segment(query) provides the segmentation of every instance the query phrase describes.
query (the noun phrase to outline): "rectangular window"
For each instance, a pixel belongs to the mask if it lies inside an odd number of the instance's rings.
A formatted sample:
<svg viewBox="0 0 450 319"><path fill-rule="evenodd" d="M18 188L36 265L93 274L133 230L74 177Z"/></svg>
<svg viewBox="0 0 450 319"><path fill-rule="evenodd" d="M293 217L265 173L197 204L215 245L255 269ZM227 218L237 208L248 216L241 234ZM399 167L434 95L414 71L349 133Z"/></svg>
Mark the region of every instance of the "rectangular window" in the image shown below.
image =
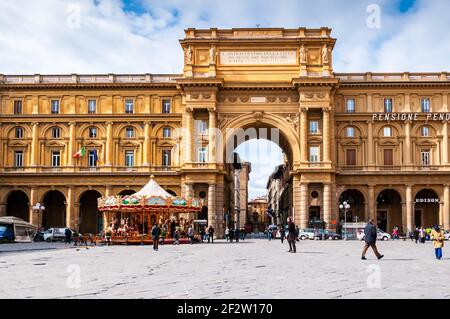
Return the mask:
<svg viewBox="0 0 450 319"><path fill-rule="evenodd" d="M431 162L430 157L430 150L428 149L421 151L421 165L424 166L429 166Z"/></svg>
<svg viewBox="0 0 450 319"><path fill-rule="evenodd" d="M134 151L126 151L125 154L125 166L129 167L133 167L134 165Z"/></svg>
<svg viewBox="0 0 450 319"><path fill-rule="evenodd" d="M162 102L162 113L166 114L171 113L171 101L168 99L163 99Z"/></svg>
<svg viewBox="0 0 450 319"><path fill-rule="evenodd" d="M97 166L98 158L97 150L90 150L89 152L88 161L89 167L95 167Z"/></svg>
<svg viewBox="0 0 450 319"><path fill-rule="evenodd" d="M53 151L52 154L52 166L55 167L59 167L61 165L60 158L60 151Z"/></svg>
<svg viewBox="0 0 450 319"><path fill-rule="evenodd" d="M24 138L23 137L23 129L19 127L15 129L15 138L20 139Z"/></svg>
<svg viewBox="0 0 450 319"><path fill-rule="evenodd" d="M320 162L319 149L319 147L310 147L310 162L312 163L316 163Z"/></svg>
<svg viewBox="0 0 450 319"><path fill-rule="evenodd" d="M88 114L95 114L96 112L96 100L88 100Z"/></svg>
<svg viewBox="0 0 450 319"><path fill-rule="evenodd" d="M383 151L384 159L384 165L387 166L392 166L393 164L393 150L391 149L386 149Z"/></svg>
<svg viewBox="0 0 450 319"><path fill-rule="evenodd" d="M206 163L207 159L207 148L205 147L200 147L198 150L198 161L202 163Z"/></svg>
<svg viewBox="0 0 450 319"><path fill-rule="evenodd" d="M59 100L52 100L51 103L51 114L59 114L60 112L60 104Z"/></svg>
<svg viewBox="0 0 450 319"><path fill-rule="evenodd" d="M14 103L14 114L22 114L23 110L22 109L22 101L20 100L15 100Z"/></svg>
<svg viewBox="0 0 450 319"><path fill-rule="evenodd" d="M427 113L431 112L430 111L430 99L428 98L422 98L421 102L421 106L422 112Z"/></svg>
<svg viewBox="0 0 450 319"><path fill-rule="evenodd" d="M169 127L165 127L164 129L163 127L163 137L166 138L170 138L171 136L171 129Z"/></svg>
<svg viewBox="0 0 450 319"><path fill-rule="evenodd" d="M310 134L318 134L319 128L319 123L316 121L311 121L310 124Z"/></svg>
<svg viewBox="0 0 450 319"><path fill-rule="evenodd" d="M134 101L130 99L127 99L125 102L125 113L128 114L133 114L134 112Z"/></svg>
<svg viewBox="0 0 450 319"><path fill-rule="evenodd" d="M17 167L23 167L23 151L15 151L14 154L14 166Z"/></svg>
<svg viewBox="0 0 450 319"><path fill-rule="evenodd" d="M393 102L392 98L388 98L384 99L384 112L387 113L392 113L393 111Z"/></svg>
<svg viewBox="0 0 450 319"><path fill-rule="evenodd" d="M347 113L354 113L355 111L355 100L353 99L348 99L346 103L346 109Z"/></svg>
<svg viewBox="0 0 450 319"><path fill-rule="evenodd" d="M356 150L354 149L350 149L346 150L346 165L349 166L355 166L356 164Z"/></svg>
<svg viewBox="0 0 450 319"><path fill-rule="evenodd" d="M162 157L162 165L165 166L170 166L171 164L171 151L169 150L163 150Z"/></svg>

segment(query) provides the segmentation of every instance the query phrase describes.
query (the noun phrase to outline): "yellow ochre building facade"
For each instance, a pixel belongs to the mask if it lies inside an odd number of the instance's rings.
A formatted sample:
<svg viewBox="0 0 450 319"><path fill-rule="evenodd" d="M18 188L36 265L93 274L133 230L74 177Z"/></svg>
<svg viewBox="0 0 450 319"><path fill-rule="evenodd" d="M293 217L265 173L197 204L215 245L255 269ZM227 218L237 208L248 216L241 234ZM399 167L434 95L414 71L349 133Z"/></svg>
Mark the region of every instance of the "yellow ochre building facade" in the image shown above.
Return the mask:
<svg viewBox="0 0 450 319"><path fill-rule="evenodd" d="M291 205L291 215L300 227L305 228L313 218L323 220L327 228L334 229L344 217L338 206L346 199L352 208L345 214L348 221L360 221L375 218L381 228L389 231L396 226L407 232L419 225L428 226L440 224L446 229L450 228L449 98L450 92L450 73L335 73L333 69L333 49L336 41L329 28L309 29L256 28L223 30L213 28L208 30L188 29L180 43L184 53L183 74L77 75L0 75L0 215L15 215L45 227L69 226L82 232L94 232L102 229L104 223L96 208L96 197L117 194L130 194L145 185L151 174L167 190L178 195L202 197L207 208L202 214L221 236L225 226L224 213L233 211L232 176L228 159L229 151L250 138L274 138L276 128L280 146L286 154ZM40 201L47 208L40 216L31 207ZM235 129L242 129L245 138L236 137Z"/></svg>

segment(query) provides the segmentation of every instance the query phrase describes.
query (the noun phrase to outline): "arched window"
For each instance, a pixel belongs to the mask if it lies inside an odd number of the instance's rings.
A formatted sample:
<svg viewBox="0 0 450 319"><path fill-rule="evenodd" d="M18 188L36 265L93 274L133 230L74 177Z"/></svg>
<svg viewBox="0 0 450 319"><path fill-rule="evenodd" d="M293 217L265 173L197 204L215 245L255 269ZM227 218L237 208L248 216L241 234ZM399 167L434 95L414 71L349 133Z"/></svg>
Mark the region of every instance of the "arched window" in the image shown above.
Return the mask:
<svg viewBox="0 0 450 319"><path fill-rule="evenodd" d="M133 127L127 127L126 130L126 138L134 138L135 136L135 132Z"/></svg>
<svg viewBox="0 0 450 319"><path fill-rule="evenodd" d="M58 127L52 127L52 138L57 139L59 139L61 136L61 129Z"/></svg>
<svg viewBox="0 0 450 319"><path fill-rule="evenodd" d="M23 128L19 127L18 126L15 130L15 138L18 139L22 139L23 137Z"/></svg>
<svg viewBox="0 0 450 319"><path fill-rule="evenodd" d="M97 138L97 128L95 127L90 127L89 130L89 138Z"/></svg>
<svg viewBox="0 0 450 319"><path fill-rule="evenodd" d="M171 128L169 127L164 127L163 130L163 137L166 138L170 138L171 136Z"/></svg>
<svg viewBox="0 0 450 319"><path fill-rule="evenodd" d="M355 128L353 127L347 127L346 130L346 136L350 138L356 137L355 136Z"/></svg>
<svg viewBox="0 0 450 319"><path fill-rule="evenodd" d="M421 136L424 137L428 137L429 135L429 127L427 126L423 126L421 129Z"/></svg>
<svg viewBox="0 0 450 319"><path fill-rule="evenodd" d="M392 128L388 126L387 126L383 128L383 136L386 137L392 137Z"/></svg>

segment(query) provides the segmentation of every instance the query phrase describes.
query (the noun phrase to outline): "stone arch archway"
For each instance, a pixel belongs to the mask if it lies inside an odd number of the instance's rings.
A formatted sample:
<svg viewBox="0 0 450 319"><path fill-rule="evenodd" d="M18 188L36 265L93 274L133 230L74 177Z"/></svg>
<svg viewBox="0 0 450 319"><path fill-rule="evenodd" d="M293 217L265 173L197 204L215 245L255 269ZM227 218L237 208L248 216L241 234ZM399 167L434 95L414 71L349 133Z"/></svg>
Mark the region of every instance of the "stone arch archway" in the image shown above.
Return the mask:
<svg viewBox="0 0 450 319"><path fill-rule="evenodd" d="M230 121L222 130L224 138L223 141L223 161L229 161L231 154L243 142L253 139L267 139L277 144L285 152L291 168L297 166L300 162L300 146L298 138L298 134L293 126L286 124L287 120L277 115L262 113L252 113L246 115L240 116ZM242 134L242 137L236 137L237 134ZM273 130L278 130L278 136ZM280 129L282 126L283 130Z"/></svg>
<svg viewBox="0 0 450 319"><path fill-rule="evenodd" d="M347 222L362 222L366 220L369 212L366 212L366 200L364 194L360 191L356 189L349 188L341 193L339 200L339 204L345 201L351 206L347 213ZM344 220L345 218L343 210L339 215L339 220Z"/></svg>
<svg viewBox="0 0 450 319"><path fill-rule="evenodd" d="M383 231L390 232L394 227L398 227L400 230L403 226L402 213L402 198L401 193L394 189L385 189L378 193L376 198L377 216L377 221L379 229Z"/></svg>
<svg viewBox="0 0 450 319"><path fill-rule="evenodd" d="M440 224L440 201L438 193L434 190L429 188L425 188L418 191L414 199L414 225L417 227L432 227Z"/></svg>
<svg viewBox="0 0 450 319"><path fill-rule="evenodd" d="M46 229L54 227L66 227L66 198L62 192L56 190L51 190L44 194L42 202L45 207L42 217L42 228Z"/></svg>
<svg viewBox="0 0 450 319"><path fill-rule="evenodd" d="M87 233L99 233L103 228L103 215L98 211L97 200L102 195L97 191L93 190L89 190L84 192L80 197L79 206L79 230L82 234Z"/></svg>
<svg viewBox="0 0 450 319"><path fill-rule="evenodd" d="M6 204L6 216L12 216L17 217L29 222L30 220L30 207L29 198L25 192L19 190L15 190L10 193L7 197Z"/></svg>

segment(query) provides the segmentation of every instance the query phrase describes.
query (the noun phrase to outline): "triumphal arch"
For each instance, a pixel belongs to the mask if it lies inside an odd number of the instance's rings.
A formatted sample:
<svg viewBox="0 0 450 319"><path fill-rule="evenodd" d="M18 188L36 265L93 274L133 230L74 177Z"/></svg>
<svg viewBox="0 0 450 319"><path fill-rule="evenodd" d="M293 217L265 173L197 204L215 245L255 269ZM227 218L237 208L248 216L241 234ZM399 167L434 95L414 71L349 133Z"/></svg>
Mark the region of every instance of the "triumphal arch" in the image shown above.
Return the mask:
<svg viewBox="0 0 450 319"><path fill-rule="evenodd" d="M336 206L335 185L335 170L331 155L334 142L333 106L335 92L340 82L333 75L332 54L336 39L331 38L331 30L327 28L317 29L295 29L241 29L223 30L213 29L205 30L187 29L185 38L180 41L185 56L183 77L177 81L183 96L183 121L188 133L183 136L186 140L183 156L185 163L184 183L188 185L205 181L205 172L196 169L205 164L193 162L195 138L192 133L193 120L203 117L208 118L209 128L209 157L208 170L210 223L222 219L225 206L224 197L226 186L223 172L233 148L243 141L253 137L271 139L277 133L259 135L279 129L276 141L287 155L292 194L291 213L296 223L306 228L309 217L309 184L314 182L314 188L320 188L323 220L331 225ZM311 118L319 121L320 133L312 136L307 132ZM249 135L249 128L259 136L247 136L230 145L229 141L239 132ZM310 163L309 144L318 146L317 162ZM221 142L217 142L217 135L221 135Z"/></svg>

